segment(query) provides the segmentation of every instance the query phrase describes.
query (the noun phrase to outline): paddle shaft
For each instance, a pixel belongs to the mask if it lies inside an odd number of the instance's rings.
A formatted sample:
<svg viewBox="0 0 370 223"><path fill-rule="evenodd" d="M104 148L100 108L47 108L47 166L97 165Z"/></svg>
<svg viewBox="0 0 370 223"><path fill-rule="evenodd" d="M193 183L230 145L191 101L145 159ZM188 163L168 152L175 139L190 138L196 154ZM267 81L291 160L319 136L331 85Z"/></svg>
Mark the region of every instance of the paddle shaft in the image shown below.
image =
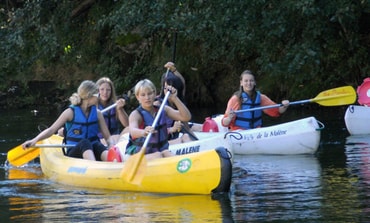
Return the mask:
<svg viewBox="0 0 370 223"><path fill-rule="evenodd" d="M145 158L146 148L149 142L152 135L152 131L147 136L142 147L139 152L135 154L126 161L123 167L122 172L122 179L123 179L128 182L135 184L140 184L143 177L143 173L139 171L140 167L145 167L146 163ZM165 96L163 101L158 111L152 124L153 129L155 127L160 117L165 105L168 98L171 92L169 91L168 91Z"/></svg>
<svg viewBox="0 0 370 223"><path fill-rule="evenodd" d="M234 113L237 113L246 112L259 110L275 108L283 106L283 104L274 104L276 105L272 105L266 106L258 107L247 109L234 111ZM290 102L289 105L302 104L311 102L311 99L305 99L307 100L303 100L292 102Z"/></svg>
<svg viewBox="0 0 370 223"><path fill-rule="evenodd" d="M163 110L165 105L167 101L169 96L171 93L172 92L168 91L165 96L161 105L154 120L152 124L152 127L155 128ZM150 140L152 133L151 131L147 136L144 142L142 149L145 149L146 151L146 148Z"/></svg>
<svg viewBox="0 0 370 223"><path fill-rule="evenodd" d="M324 91L318 94L315 98L303 100L292 102L289 103L289 105L301 104L313 102L316 102L321 105L326 106L337 106L341 105L352 104L356 98L356 94L352 86L344 86ZM272 105L259 107L247 109L234 111L234 113L248 112L252 111L259 110L274 108L284 106L281 104L274 104L276 105Z"/></svg>
<svg viewBox="0 0 370 223"><path fill-rule="evenodd" d="M110 110L111 109L115 108L117 105L117 103L115 103L107 107L102 110L101 109L101 113L104 113Z"/></svg>
<svg viewBox="0 0 370 223"><path fill-rule="evenodd" d="M187 133L191 139L197 141L195 140L200 140L197 137L192 131L189 126L188 122L182 122L183 124L182 129L181 127L181 131L184 133Z"/></svg>
<svg viewBox="0 0 370 223"><path fill-rule="evenodd" d="M168 91L165 96L160 107L154 120L152 124L152 126L154 129L159 119L162 112L167 101L169 96L171 93L172 92ZM150 132L147 136L144 142L142 149L145 149L146 151L146 148L150 140L152 133ZM166 76L168 75L169 69L167 69Z"/></svg>
<svg viewBox="0 0 370 223"><path fill-rule="evenodd" d="M27 148L64 148L62 147L68 148L75 147L75 145L58 144L57 144L37 144L35 145Z"/></svg>

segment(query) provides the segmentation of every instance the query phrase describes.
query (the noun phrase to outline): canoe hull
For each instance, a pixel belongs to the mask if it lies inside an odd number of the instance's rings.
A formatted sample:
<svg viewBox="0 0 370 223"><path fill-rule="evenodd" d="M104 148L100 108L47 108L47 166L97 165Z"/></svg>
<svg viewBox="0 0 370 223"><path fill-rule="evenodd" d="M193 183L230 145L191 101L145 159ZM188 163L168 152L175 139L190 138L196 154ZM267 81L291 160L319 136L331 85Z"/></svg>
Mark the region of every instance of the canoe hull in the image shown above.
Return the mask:
<svg viewBox="0 0 370 223"><path fill-rule="evenodd" d="M346 127L348 131L351 135L361 135L370 134L370 125L368 124L370 121L370 107L355 105L349 105L346 111L344 118Z"/></svg>
<svg viewBox="0 0 370 223"><path fill-rule="evenodd" d="M232 155L232 146L229 140L224 138L224 134L222 133L208 134L210 133L202 134L198 132L194 132L199 139L199 140L175 144L171 144L168 149L175 155L181 155L205 151L216 148L221 147L226 148ZM124 156L129 137L128 133L121 135L118 145L122 157Z"/></svg>
<svg viewBox="0 0 370 223"><path fill-rule="evenodd" d="M229 158L225 158L227 153L225 148L220 148L203 152L152 160L148 161L145 168L144 177L140 184L132 184L123 180L121 174L123 163L113 162L99 162L67 157L63 155L61 149L51 148L41 148L40 160L42 171L50 179L59 183L82 187L126 191L151 192L162 193L201 194L208 194L229 191L231 180L231 162ZM60 137L53 140L51 136L45 144L60 144Z"/></svg>
<svg viewBox="0 0 370 223"><path fill-rule="evenodd" d="M229 139L232 146L232 150L234 154L239 154L243 155L252 154L274 154L279 155L302 154L312 154L316 152L319 146L321 135L321 131L323 128L323 124L318 122L314 117L309 117L269 127L265 127L247 130L236 131L225 133L226 138Z"/></svg>

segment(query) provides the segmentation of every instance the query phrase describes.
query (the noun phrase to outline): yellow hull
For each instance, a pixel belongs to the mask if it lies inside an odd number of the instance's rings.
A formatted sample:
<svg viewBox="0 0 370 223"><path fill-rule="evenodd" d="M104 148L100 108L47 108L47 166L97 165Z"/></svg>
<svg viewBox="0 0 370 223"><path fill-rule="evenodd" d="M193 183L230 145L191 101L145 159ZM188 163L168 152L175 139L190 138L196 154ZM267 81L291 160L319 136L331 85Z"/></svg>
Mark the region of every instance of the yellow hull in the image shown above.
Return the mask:
<svg viewBox="0 0 370 223"><path fill-rule="evenodd" d="M231 161L227 154L226 149L222 148L196 153L158 159L147 161L147 165L145 169L144 177L139 185L130 183L121 178L122 173L123 163L109 162L99 162L73 158L64 156L61 148L41 148L40 161L42 170L45 175L52 180L64 184L83 187L128 191L167 193L196 194L210 194L213 192L225 192L229 191L231 181L232 173ZM43 142L45 144L61 144L61 137L53 136Z"/></svg>

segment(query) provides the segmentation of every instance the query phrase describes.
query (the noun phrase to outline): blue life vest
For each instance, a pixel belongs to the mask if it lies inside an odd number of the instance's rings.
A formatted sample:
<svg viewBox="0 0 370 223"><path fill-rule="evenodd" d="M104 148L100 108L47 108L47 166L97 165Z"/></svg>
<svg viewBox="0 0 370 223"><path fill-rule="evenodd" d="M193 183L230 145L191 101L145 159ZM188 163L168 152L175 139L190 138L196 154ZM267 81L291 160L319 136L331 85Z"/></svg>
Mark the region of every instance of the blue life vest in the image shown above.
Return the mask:
<svg viewBox="0 0 370 223"><path fill-rule="evenodd" d="M165 112L162 112L159 119L156 128L157 132L152 134L149 142L146 149L146 154L153 153L158 151L162 151L168 149L169 145L167 137L168 137L167 130L166 118L167 116ZM130 134L129 137L129 141L126 148L126 154L134 154L139 152L145 141L146 137L141 137L134 140ZM144 123L142 125L144 129L146 125L147 126L151 126L154 121L154 117L146 110L139 106L136 110L140 113L143 118Z"/></svg>
<svg viewBox="0 0 370 223"><path fill-rule="evenodd" d="M89 117L85 116L80 106L70 106L74 112L74 116L72 121L66 123L65 128L66 144L71 145L76 145L79 141L83 139L88 139L92 143L100 140L97 135L99 131L99 127L98 120L96 105L92 105L90 109Z"/></svg>
<svg viewBox="0 0 370 223"><path fill-rule="evenodd" d="M165 117L166 121L167 128L171 128L174 124L175 121L166 115ZM170 140L175 139L179 137L179 132L174 132L170 134L168 134L168 140ZM161 104L163 100L159 95L155 100L160 102ZM170 106L169 105L168 101L167 100L166 105Z"/></svg>
<svg viewBox="0 0 370 223"><path fill-rule="evenodd" d="M251 129L262 126L262 110L254 110L256 111L251 111L238 113L238 114L235 121L235 125L240 127L244 129ZM256 97L254 102L253 100L249 97L247 93L243 92L242 95L242 101L241 110L243 110L258 107L261 105L261 95L259 91L257 91Z"/></svg>
<svg viewBox="0 0 370 223"><path fill-rule="evenodd" d="M120 134L121 131L119 123L117 119L116 113L116 109L109 109L111 110L107 111L104 113L103 114L106 124L111 135ZM103 110L104 108L103 106L99 104L98 108L100 109L98 110ZM99 138L103 138L102 134L100 133L98 134Z"/></svg>

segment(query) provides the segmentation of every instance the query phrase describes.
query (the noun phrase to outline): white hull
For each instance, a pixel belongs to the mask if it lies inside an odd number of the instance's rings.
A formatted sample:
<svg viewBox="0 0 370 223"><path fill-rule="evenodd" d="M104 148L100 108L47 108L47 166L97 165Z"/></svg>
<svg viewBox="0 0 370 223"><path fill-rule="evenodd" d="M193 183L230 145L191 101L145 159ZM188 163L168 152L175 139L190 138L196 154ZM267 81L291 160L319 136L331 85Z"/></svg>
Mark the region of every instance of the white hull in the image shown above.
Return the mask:
<svg viewBox="0 0 370 223"><path fill-rule="evenodd" d="M250 154L268 154L281 155L304 154L312 154L316 152L319 146L321 134L321 130L323 129L323 124L320 125L318 121L313 117L310 117L272 126L240 131L228 132L194 132L199 139L200 140L178 144L170 145L169 150L174 154L178 155L204 151L221 147L227 148L231 154L239 154L243 155ZM124 134L120 139L118 146L120 149L121 155L123 155L128 139L128 134Z"/></svg>
<svg viewBox="0 0 370 223"><path fill-rule="evenodd" d="M198 139L200 139L200 140L183 143L169 145L169 149L172 153L176 155L180 155L192 153L214 149L219 147L223 147L225 148L232 154L232 147L229 141L230 140L224 139L224 133L216 133L214 134L210 133L206 133L208 134L202 137ZM120 142L119 140L118 146L120 150L121 155L122 157L124 153L129 139L128 132L120 137Z"/></svg>
<svg viewBox="0 0 370 223"><path fill-rule="evenodd" d="M312 154L316 152L319 146L322 127L323 129L323 124L320 125L318 121L313 117L309 117L298 120L272 126L253 129L237 131L225 133L232 145L232 150L234 154L240 154L244 155L249 154L278 154L282 155L295 154ZM202 139L201 134L214 134L212 133L197 133Z"/></svg>
<svg viewBox="0 0 370 223"><path fill-rule="evenodd" d="M351 135L359 135L370 134L370 123L369 125L370 119L370 107L363 106L357 105L350 105L346 110L344 118L346 127L348 131Z"/></svg>

